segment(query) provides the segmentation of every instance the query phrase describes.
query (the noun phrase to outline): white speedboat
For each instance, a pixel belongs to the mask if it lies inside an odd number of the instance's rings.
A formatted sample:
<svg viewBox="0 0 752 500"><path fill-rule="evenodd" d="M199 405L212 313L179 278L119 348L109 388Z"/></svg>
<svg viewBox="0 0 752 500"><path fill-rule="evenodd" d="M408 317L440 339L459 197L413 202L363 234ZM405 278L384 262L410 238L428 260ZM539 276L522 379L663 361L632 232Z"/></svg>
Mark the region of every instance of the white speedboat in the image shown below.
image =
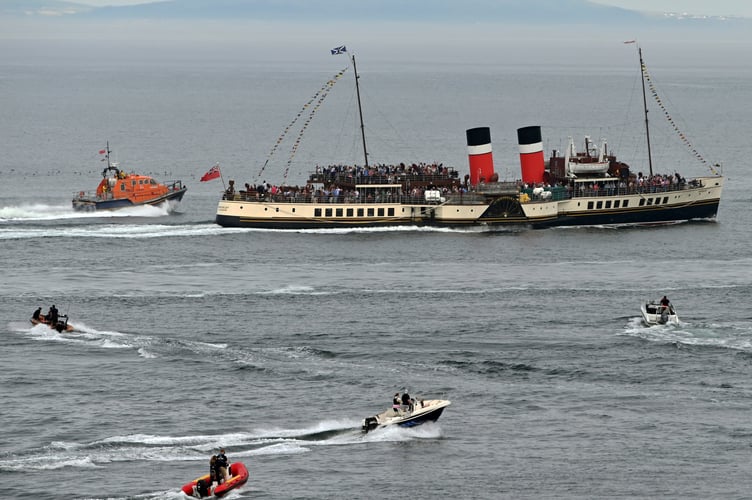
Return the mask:
<svg viewBox="0 0 752 500"><path fill-rule="evenodd" d="M363 432L368 432L377 428L386 426L395 425L402 427L413 427L428 422L434 422L440 417L444 409L452 403L448 400L432 399L434 400L419 399L410 407L391 408L379 414L364 419L362 426Z"/></svg>
<svg viewBox="0 0 752 500"><path fill-rule="evenodd" d="M652 301L642 305L641 310L643 321L649 326L663 324L679 324L679 318L673 305L664 306L658 301Z"/></svg>

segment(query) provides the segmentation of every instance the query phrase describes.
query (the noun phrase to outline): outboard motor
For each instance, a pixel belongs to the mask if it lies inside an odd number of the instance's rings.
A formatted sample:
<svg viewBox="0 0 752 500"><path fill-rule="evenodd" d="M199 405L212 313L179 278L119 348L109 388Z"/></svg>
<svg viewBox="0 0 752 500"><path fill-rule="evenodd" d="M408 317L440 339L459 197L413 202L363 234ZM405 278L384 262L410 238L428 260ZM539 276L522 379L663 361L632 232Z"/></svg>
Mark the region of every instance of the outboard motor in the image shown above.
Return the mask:
<svg viewBox="0 0 752 500"><path fill-rule="evenodd" d="M669 312L668 308L663 308L661 314L660 319L660 323L663 324L667 323L667 322L669 318Z"/></svg>
<svg viewBox="0 0 752 500"><path fill-rule="evenodd" d="M211 490L210 485L207 480L201 479L197 483L194 487L194 489L199 498L207 497L211 495Z"/></svg>
<svg viewBox="0 0 752 500"><path fill-rule="evenodd" d="M375 416L373 417L369 417L365 418L363 423L362 430L364 432L368 432L377 428L378 426L378 421L376 417Z"/></svg>

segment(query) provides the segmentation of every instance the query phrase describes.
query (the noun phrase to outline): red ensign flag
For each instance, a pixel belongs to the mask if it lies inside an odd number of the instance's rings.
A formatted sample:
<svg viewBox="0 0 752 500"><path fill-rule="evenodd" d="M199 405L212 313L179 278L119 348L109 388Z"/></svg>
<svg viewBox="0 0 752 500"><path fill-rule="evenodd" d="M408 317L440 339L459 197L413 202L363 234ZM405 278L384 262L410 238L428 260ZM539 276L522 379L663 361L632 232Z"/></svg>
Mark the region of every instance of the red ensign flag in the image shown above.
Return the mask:
<svg viewBox="0 0 752 500"><path fill-rule="evenodd" d="M221 174L220 169L218 165L215 165L199 179L201 180L199 181L204 182L209 181L220 177Z"/></svg>

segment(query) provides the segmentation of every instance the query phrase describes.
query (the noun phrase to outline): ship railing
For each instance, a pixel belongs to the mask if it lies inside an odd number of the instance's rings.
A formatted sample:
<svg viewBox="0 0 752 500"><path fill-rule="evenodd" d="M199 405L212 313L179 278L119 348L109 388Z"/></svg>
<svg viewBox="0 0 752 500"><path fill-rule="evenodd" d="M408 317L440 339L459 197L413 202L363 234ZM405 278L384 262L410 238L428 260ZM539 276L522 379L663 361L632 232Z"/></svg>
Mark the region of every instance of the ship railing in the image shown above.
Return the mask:
<svg viewBox="0 0 752 500"><path fill-rule="evenodd" d="M437 183L451 181L456 181L458 178L458 171L451 170L447 173L435 174L399 173L367 175L358 174L354 175L349 173L340 173L336 172L327 174L322 173L316 174L312 174L309 178L309 182L313 183L328 184L400 184L413 182L428 183L434 182Z"/></svg>
<svg viewBox="0 0 752 500"><path fill-rule="evenodd" d="M307 193L283 194L275 194L240 191L231 195L223 194L223 200L254 202L272 202L276 203L329 205L334 204L353 204L357 205L378 203L382 204L386 203L429 206L434 206L447 203L465 205L479 204L485 202L487 198L474 192L444 194L437 200L426 200L424 195L416 196L408 194L358 195L349 194L337 196Z"/></svg>
<svg viewBox="0 0 752 500"><path fill-rule="evenodd" d="M179 191L183 189L184 188L183 184L181 180L170 180L172 181L168 181L164 182L164 185L171 191Z"/></svg>
<svg viewBox="0 0 752 500"><path fill-rule="evenodd" d="M602 187L598 189L590 188L578 188L571 192L571 198L607 196L641 194L648 195L659 193L665 193L684 190L690 187L701 187L701 181L693 180L686 184L671 184L667 186L645 185L641 186L621 187Z"/></svg>
<svg viewBox="0 0 752 500"><path fill-rule="evenodd" d="M113 199L114 197L112 191L107 191L99 194L95 191L80 191L74 193L74 199L77 200L88 201L95 200L99 201Z"/></svg>
<svg viewBox="0 0 752 500"><path fill-rule="evenodd" d="M491 195L516 195L520 192L520 188L518 182L493 182L489 183L480 183L475 187L475 191L480 194Z"/></svg>

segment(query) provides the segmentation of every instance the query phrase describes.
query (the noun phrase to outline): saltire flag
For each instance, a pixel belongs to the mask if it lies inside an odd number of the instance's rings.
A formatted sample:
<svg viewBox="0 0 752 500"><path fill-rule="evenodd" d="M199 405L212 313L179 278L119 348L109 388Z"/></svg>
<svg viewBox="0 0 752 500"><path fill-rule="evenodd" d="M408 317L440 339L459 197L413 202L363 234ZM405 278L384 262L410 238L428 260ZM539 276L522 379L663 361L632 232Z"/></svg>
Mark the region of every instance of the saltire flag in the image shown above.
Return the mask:
<svg viewBox="0 0 752 500"><path fill-rule="evenodd" d="M99 149L99 154L104 154L106 153L106 149L101 149L100 151Z"/></svg>
<svg viewBox="0 0 752 500"><path fill-rule="evenodd" d="M344 53L347 52L346 47L347 46L339 46L332 49L331 50L331 54L334 55L339 55Z"/></svg>
<svg viewBox="0 0 752 500"><path fill-rule="evenodd" d="M220 177L221 175L219 165L215 165L200 178L200 181L203 182L209 181Z"/></svg>

